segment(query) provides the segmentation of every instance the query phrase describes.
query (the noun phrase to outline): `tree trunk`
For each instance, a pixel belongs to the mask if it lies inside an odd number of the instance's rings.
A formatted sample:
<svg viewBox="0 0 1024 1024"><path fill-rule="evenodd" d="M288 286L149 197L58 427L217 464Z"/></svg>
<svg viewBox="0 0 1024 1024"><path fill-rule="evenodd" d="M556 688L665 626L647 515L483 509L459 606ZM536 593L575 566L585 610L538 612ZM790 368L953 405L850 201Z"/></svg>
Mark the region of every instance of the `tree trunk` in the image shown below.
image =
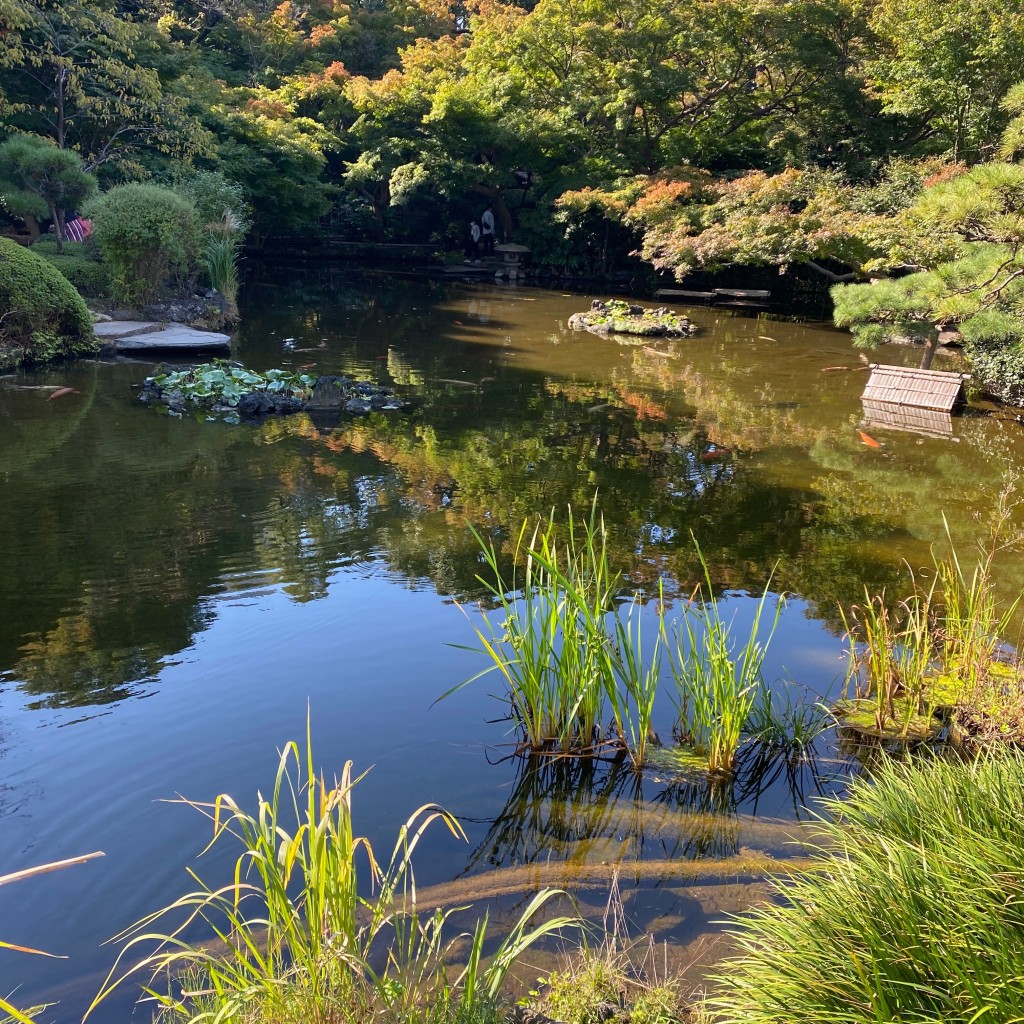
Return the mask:
<svg viewBox="0 0 1024 1024"><path fill-rule="evenodd" d="M54 226L55 240L55 249L58 254L63 253L64 231L64 213L54 204L50 202L49 207L51 219Z"/></svg>
<svg viewBox="0 0 1024 1024"><path fill-rule="evenodd" d="M933 335L925 343L919 367L920 369L929 370L937 347L937 335Z"/></svg>

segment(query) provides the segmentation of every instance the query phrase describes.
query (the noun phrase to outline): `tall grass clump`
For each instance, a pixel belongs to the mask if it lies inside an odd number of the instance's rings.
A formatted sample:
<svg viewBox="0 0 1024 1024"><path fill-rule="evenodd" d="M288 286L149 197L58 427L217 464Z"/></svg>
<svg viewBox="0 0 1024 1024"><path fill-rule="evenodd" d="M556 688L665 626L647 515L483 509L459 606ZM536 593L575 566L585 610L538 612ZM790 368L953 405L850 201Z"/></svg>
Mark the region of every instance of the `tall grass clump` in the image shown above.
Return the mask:
<svg viewBox="0 0 1024 1024"><path fill-rule="evenodd" d="M680 741L708 760L709 771L731 772L745 729L763 690L762 666L781 614L783 601L777 601L772 624L762 639L762 621L770 595L770 579L757 603L749 632L745 637L735 638L732 621L723 620L719 602L713 592L709 568L698 546L697 551L709 594L698 602L691 601L680 621L666 631L678 713L677 734Z"/></svg>
<svg viewBox="0 0 1024 1024"><path fill-rule="evenodd" d="M866 587L864 604L852 608L849 615L840 608L849 646L847 685L855 705L844 707L847 717L853 708L862 716L865 711L871 714L875 731L880 737L893 730L905 739L916 716L928 713L926 680L935 667L936 650L933 632L933 606L934 582L926 591L915 582L915 592L893 607L887 602L885 594L871 595Z"/></svg>
<svg viewBox="0 0 1024 1024"><path fill-rule="evenodd" d="M750 636L736 641L732 622L724 621L712 592L709 568L697 548L710 597L683 607L681 623L668 624L663 589L658 587L656 620L645 630L644 594L620 595L622 577L609 568L606 527L594 503L587 520L578 521L570 509L565 527L557 527L553 515L532 529L525 522L514 547L512 577L506 581L495 546L475 533L491 577L479 576L498 608L482 615L483 626L473 626L488 667L444 696L496 670L503 678L522 753L573 756L627 756L638 770L659 741L654 726L655 706L664 684L663 667L669 663L680 709L678 735L717 771L730 771L745 726L762 687L761 667L782 608L780 600L771 629L762 641L761 624L769 595L767 586L757 605Z"/></svg>
<svg viewBox="0 0 1024 1024"><path fill-rule="evenodd" d="M188 802L213 822L212 846L234 841L240 848L230 882L211 888L190 870L198 888L150 915L119 936L123 949L88 1013L129 980L141 981L143 991L168 1014L187 1021L327 1021L442 1022L485 1011L513 960L539 937L575 922L559 916L531 927L530 919L555 894L550 890L539 892L486 967L482 956L486 918L469 935L469 960L460 970L450 966L453 943L468 936L449 937L449 911L422 912L417 906L411 858L422 836L434 822L465 838L455 819L432 804L420 808L403 824L388 862L379 862L368 840L354 834L351 793L361 777L353 778L351 761L332 784L315 771L308 735L304 752L294 741L283 748L270 797L259 794L255 813L246 810L227 794L210 804Z"/></svg>
<svg viewBox="0 0 1024 1024"><path fill-rule="evenodd" d="M203 257L204 269L212 287L221 293L227 301L230 315L237 316L237 300L239 288L239 271L240 251L244 230L244 222L229 210L225 210L222 219L206 224L205 228L207 235Z"/></svg>
<svg viewBox="0 0 1024 1024"><path fill-rule="evenodd" d="M736 921L734 932L741 954L724 965L707 1004L721 1024L880 1024L884 1022L1010 1022L1024 1020L1024 753L1005 752L975 760L883 761L871 780L858 779L848 799L828 802L825 811L834 817L820 825L823 848L819 870L778 882L781 904L763 906Z"/></svg>
<svg viewBox="0 0 1024 1024"><path fill-rule="evenodd" d="M498 671L505 681L512 715L521 731L524 745L530 750L587 751L599 743L606 702L608 662L603 621L611 606L620 579L609 570L605 524L593 508L590 517L580 524L570 511L564 531L557 530L553 516L532 530L525 521L515 543L513 577L506 583L495 547L473 530L491 574L490 578L478 577L494 598L498 611L483 615L483 628L473 625L481 648L492 664L468 683L491 671Z"/></svg>
<svg viewBox="0 0 1024 1024"><path fill-rule="evenodd" d="M1018 652L1005 640L1022 597L1001 604L994 589L998 554L1022 541L1022 534L1013 527L1015 481L1008 478L978 542L974 560L963 557L954 544L946 522L946 553L935 556L931 581L927 587L911 574L911 593L892 605L885 596L866 593L863 605L842 613L850 648L848 683L851 698L837 703L835 710L845 728L886 740L913 741L936 738L945 730L967 746L982 746L989 742L1021 742L1024 738L1024 681Z"/></svg>
<svg viewBox="0 0 1024 1024"><path fill-rule="evenodd" d="M942 605L938 637L947 671L961 681L966 691L972 694L984 685L995 663L1001 640L1020 601L1020 596L1000 613L994 589L993 574L999 552L1020 542L1021 536L1010 527L1016 503L1011 499L1016 487L1009 480L1000 494L985 537L977 543L978 554L974 565L969 569L963 564L950 535L948 523L944 520L948 551L944 557L936 560L936 575Z"/></svg>

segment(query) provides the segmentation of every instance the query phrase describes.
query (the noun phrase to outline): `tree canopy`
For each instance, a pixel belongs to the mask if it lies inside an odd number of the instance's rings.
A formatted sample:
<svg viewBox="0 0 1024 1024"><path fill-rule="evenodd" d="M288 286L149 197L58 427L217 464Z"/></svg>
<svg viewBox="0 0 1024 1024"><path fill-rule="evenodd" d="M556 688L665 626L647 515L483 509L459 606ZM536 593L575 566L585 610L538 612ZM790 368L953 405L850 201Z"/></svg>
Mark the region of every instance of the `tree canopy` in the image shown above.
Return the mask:
<svg viewBox="0 0 1024 1024"><path fill-rule="evenodd" d="M698 0L684 5L662 0L295 0L0 0L0 137L36 136L77 155L102 189L131 180L172 184L199 173L218 173L239 190L254 240L322 231L356 240L417 241L455 250L470 218L491 203L502 234L533 247L537 259L563 270L637 269L641 259L680 278L737 264L809 269L824 283L885 278L876 294L891 296L875 318L864 305L848 319L865 342L888 328L918 336L933 315L964 326L965 336L1010 345L1016 280L966 314L951 300L1014 257L1002 230L973 239L939 217L936 207L963 202L950 179L977 166L1016 165L1024 149L1024 0ZM896 312L895 296L917 295L912 313ZM994 224L1017 214L996 204L989 211ZM861 292L840 292L844 310ZM937 281L956 277L947 296ZM934 275L909 282L908 271ZM1002 172L981 170L978 183Z"/></svg>

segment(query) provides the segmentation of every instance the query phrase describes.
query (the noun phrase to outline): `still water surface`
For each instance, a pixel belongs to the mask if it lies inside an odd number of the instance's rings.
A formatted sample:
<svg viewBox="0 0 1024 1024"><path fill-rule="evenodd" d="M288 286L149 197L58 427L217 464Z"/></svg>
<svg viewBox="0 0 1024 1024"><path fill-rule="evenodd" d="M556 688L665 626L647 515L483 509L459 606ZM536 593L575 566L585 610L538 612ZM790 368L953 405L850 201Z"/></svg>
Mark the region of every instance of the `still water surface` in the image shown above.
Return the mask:
<svg viewBox="0 0 1024 1024"><path fill-rule="evenodd" d="M789 826L819 794L841 791L851 767L825 743L817 771L751 773L715 790L636 777L614 766L544 768L504 759L507 726L485 680L436 705L436 697L484 666L477 656L451 645L471 643L481 567L467 521L501 542L535 511L588 505L596 491L608 520L614 562L638 588L663 579L670 594L688 594L700 575L689 534L698 538L730 610L742 624L761 588L790 594L765 674L801 694L836 693L844 670L837 606L863 597L863 586L902 588L901 560L920 567L942 535L942 513L961 539L975 534L974 513L991 507L1004 471L1024 468L1023 428L1010 414L981 411L952 421L948 437L869 427L880 448L866 446L858 435L864 374L844 332L693 309L704 332L694 340L633 346L567 331L564 321L594 296L277 267L257 275L246 291L234 355L256 369L303 364L395 385L414 401L411 410L334 423L298 417L252 426L169 418L134 404L132 389L152 368L143 362L88 362L0 379L0 873L99 849L105 859L0 889L0 938L69 956L60 962L0 951L0 989L23 1005L60 1000L45 1019L77 1021L113 959L101 943L146 912L180 895L208 833L197 813L167 798L248 797L270 783L281 743L303 734L308 708L317 760L332 773L348 759L370 772L356 792L357 827L384 848L412 809L434 800L461 817L468 845L436 832L422 849L417 878L423 886L521 864L619 862L634 927L698 951L725 912L740 909L762 891L749 879L711 878L700 885L638 877L637 859L726 856L751 848L786 856ZM1006 594L1021 589L1021 562L1004 560L1000 582ZM199 863L210 882L220 882L227 861L214 855ZM128 997L101 1009L97 1021L127 1019ZM606 889L584 890L584 908L600 912ZM49 402L45 385L73 385L79 393ZM664 706L658 727L668 736L672 709ZM899 349L881 353L883 362L910 358Z"/></svg>

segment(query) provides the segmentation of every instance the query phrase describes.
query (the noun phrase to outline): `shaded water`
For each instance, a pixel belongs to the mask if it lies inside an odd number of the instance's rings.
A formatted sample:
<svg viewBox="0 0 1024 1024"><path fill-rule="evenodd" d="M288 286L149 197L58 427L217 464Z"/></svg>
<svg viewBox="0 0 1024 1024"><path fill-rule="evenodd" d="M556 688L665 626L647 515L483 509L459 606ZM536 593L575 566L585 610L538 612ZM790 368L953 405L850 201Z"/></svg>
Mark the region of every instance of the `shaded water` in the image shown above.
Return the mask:
<svg viewBox="0 0 1024 1024"><path fill-rule="evenodd" d="M0 889L0 938L70 956L46 961L0 950L0 992L16 989L20 1004L60 999L49 1020L77 1020L113 956L99 942L178 893L208 834L194 811L159 801L179 793L202 800L224 790L244 799L271 780L278 746L303 732L308 705L316 754L329 773L348 759L371 771L356 792L357 827L384 847L414 807L436 800L462 818L469 845L437 833L421 850L418 881L431 886L489 870L556 861L620 865L636 926L686 944L715 931L714 921L761 891L749 877L736 886L653 879L629 867L639 859L730 857L751 849L787 856L789 824L818 793L842 789L847 769L826 747L818 775L751 763L734 786L705 787L637 778L620 766L533 765L506 759L507 726L485 680L436 705L437 696L483 667L477 656L452 646L472 642L466 614L477 615L479 558L466 521L502 542L532 512L589 504L596 490L609 523L613 561L640 587L664 578L670 593L688 594L700 575L689 534L698 538L729 608L743 622L764 584L791 594L765 672L820 694L837 685L844 668L836 602L858 602L864 587L901 589L901 560L924 565L946 515L958 537L975 534L974 510L991 507L1004 471L1024 466L1022 427L1006 413L956 419L951 440L870 428L883 447L869 448L857 436L863 371L822 372L824 366L861 366L844 333L694 309L704 333L688 341L631 346L566 331L565 320L593 297L357 274L335 269L265 272L247 288L234 355L255 368L305 364L395 384L415 401L410 411L333 424L297 417L252 427L169 418L132 404L132 389L151 369L146 363L84 363L0 379L0 872L102 848L105 860ZM1006 592L1021 589L1021 561L1008 555L999 580ZM587 905L599 909L607 883L589 876ZM106 1007L96 1020L124 1019L128 1001ZM72 385L80 393L47 401L53 384ZM202 872L216 880L225 862L208 857ZM658 727L667 736L672 710L665 706ZM886 362L910 358L899 349L878 356Z"/></svg>

